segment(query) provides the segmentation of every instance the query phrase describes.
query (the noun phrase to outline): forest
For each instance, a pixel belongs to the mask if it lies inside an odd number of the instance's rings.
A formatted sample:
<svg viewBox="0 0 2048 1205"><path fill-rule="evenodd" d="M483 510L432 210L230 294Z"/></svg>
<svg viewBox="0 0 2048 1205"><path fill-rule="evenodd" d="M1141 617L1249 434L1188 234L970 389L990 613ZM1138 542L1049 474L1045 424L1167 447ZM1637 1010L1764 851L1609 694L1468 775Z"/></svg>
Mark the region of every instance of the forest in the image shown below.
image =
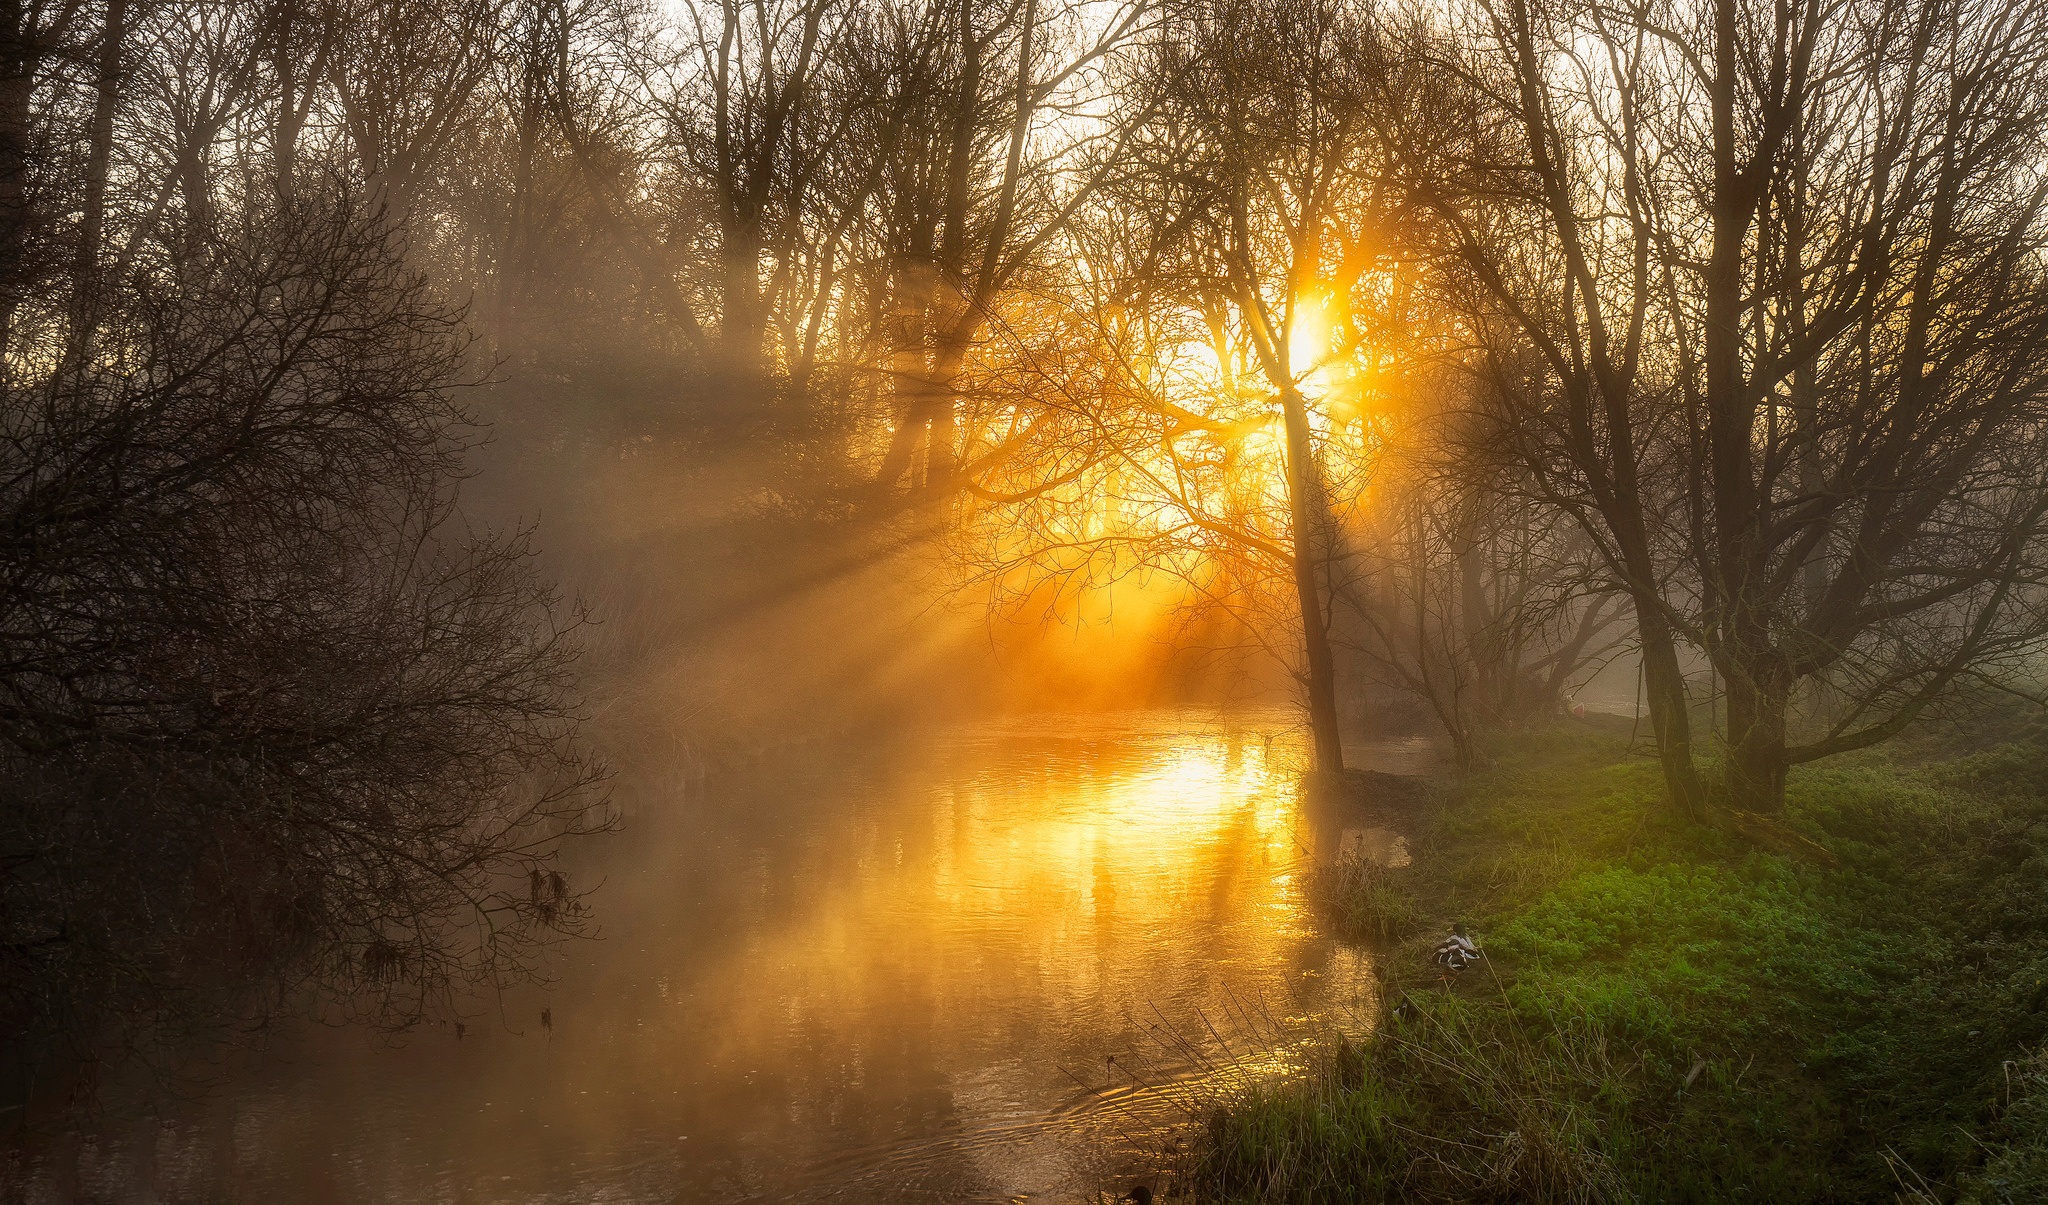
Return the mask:
<svg viewBox="0 0 2048 1205"><path fill-rule="evenodd" d="M2048 98L2048 10L2010 0L0 0L0 1175L6 1200L1013 1200L2038 1200L2048 1186ZM518 1098L539 1118L603 1065L585 1147L523 1129L451 1139L431 1171L388 1144ZM624 1054L670 998L692 1002L655 1048ZM310 1160L332 1148L389 1168L366 1180ZM342 1106L386 1074L400 1109ZM989 1153L1014 1118L1035 1161Z"/></svg>

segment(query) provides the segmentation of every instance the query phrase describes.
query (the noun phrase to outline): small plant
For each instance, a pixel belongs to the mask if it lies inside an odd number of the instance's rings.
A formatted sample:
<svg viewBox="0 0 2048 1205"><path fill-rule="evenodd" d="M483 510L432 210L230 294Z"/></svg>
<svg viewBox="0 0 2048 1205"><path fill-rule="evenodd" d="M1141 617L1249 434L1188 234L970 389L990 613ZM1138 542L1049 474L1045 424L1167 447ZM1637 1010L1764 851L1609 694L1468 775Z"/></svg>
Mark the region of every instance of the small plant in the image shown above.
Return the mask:
<svg viewBox="0 0 2048 1205"><path fill-rule="evenodd" d="M1397 871L1362 850L1352 850L1334 861L1320 865L1310 874L1309 897L1332 925L1338 937L1348 940L1394 941L1413 931L1421 921L1419 906L1413 896L1396 882Z"/></svg>

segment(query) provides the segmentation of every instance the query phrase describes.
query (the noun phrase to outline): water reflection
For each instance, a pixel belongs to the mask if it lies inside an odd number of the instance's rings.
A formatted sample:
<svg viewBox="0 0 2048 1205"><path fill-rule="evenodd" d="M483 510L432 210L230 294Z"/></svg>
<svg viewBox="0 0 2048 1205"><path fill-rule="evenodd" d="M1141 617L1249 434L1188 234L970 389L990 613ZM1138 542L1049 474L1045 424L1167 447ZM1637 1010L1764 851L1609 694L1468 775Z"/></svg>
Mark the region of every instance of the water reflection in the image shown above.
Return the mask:
<svg viewBox="0 0 2048 1205"><path fill-rule="evenodd" d="M1285 1054L1279 1040L1308 1021L1355 1029L1369 1013L1371 980L1362 956L1324 940L1303 910L1296 882L1310 850L1367 838L1357 816L1310 823L1294 787L1302 749L1279 716L1229 720L1175 713L993 724L862 750L814 750L684 795L628 790L626 829L585 851L584 874L602 876L603 940L563 949L553 990L514 993L458 1041L451 1031L417 1035L395 1050L346 1033L307 1035L236 1075L206 1102L164 1121L88 1142L76 1161L83 1187L106 1200L423 1201L1083 1200L1152 1159L1213 1076L1254 1070ZM1426 748L1355 750L1387 770L1413 770ZM57 1168L36 1169L37 1192L58 1190Z"/></svg>

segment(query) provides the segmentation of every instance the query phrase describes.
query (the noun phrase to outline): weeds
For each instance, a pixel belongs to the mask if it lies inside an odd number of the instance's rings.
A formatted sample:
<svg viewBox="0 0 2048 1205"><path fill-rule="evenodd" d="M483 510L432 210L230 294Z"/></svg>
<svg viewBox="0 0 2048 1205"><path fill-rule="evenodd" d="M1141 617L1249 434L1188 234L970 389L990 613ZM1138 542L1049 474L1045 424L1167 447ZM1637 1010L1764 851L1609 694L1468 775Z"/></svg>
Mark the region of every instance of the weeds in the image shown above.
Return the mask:
<svg viewBox="0 0 2048 1205"><path fill-rule="evenodd" d="M1393 941L1407 935L1420 923L1421 911L1416 899L1396 881L1399 872L1358 848L1312 870L1308 886L1309 897L1330 922L1339 937L1349 940Z"/></svg>
<svg viewBox="0 0 2048 1205"><path fill-rule="evenodd" d="M2009 1098L1994 1132L1997 1144L1988 1148L1984 1165L1965 1176L1957 1200L1965 1205L2011 1205L2048 1200L2048 1050L2039 1050L2007 1063L2003 1069Z"/></svg>

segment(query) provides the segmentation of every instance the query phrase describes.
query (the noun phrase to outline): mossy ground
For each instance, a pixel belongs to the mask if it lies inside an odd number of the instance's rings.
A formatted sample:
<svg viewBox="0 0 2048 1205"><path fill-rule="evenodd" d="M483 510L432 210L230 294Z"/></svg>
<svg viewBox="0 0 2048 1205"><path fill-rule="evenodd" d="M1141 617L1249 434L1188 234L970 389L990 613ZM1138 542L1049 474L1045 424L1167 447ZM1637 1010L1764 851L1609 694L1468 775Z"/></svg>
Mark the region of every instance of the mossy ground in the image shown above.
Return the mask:
<svg viewBox="0 0 2048 1205"><path fill-rule="evenodd" d="M1834 868L1758 850L1737 836L1683 822L1665 805L1656 766L1618 730L1571 725L1505 739L1486 770L1439 800L1413 843L1415 863L1374 891L1408 891L1429 923L1386 955L1386 1019L1371 1041L1330 1051L1308 1077L1251 1091L1215 1114L1194 1183L1215 1199L1290 1201L1450 1200L1839 1201L1897 1200L2048 1201L2048 1061L2032 1054L2048 1039L2048 745L2032 737L1969 756L1918 760L1874 755L1796 773L1789 788L1788 823L1838 856ZM1425 949L1453 918L1470 925L1490 957L1449 986L1436 980Z"/></svg>

